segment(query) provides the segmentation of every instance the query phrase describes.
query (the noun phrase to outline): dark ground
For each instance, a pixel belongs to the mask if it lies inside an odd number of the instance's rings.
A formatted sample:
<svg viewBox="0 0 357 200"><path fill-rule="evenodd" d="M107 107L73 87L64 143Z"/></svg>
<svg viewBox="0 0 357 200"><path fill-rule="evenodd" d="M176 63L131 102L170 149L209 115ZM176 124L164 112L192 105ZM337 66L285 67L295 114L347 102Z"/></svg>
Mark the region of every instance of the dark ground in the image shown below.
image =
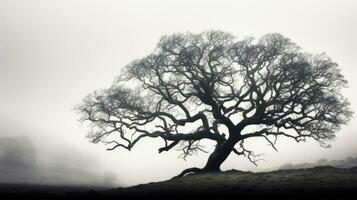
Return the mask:
<svg viewBox="0 0 357 200"><path fill-rule="evenodd" d="M200 199L203 197L212 197L216 199L266 199L268 195L275 198L290 199L294 198L299 199L333 198L336 199L353 199L357 193L357 167L347 169L343 169L331 167L314 167L316 168L304 169L282 170L260 173L236 171L226 171L222 173L218 173L191 175L182 178L160 182L144 184L126 188L107 189L103 188L46 186L22 184L0 184L0 197L17 198L54 199Z"/></svg>

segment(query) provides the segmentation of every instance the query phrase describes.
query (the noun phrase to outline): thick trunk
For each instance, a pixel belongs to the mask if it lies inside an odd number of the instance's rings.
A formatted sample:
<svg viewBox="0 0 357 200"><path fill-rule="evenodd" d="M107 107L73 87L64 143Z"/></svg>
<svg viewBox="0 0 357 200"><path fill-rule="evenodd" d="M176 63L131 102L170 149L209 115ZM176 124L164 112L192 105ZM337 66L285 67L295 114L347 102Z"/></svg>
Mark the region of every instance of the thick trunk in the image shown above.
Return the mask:
<svg viewBox="0 0 357 200"><path fill-rule="evenodd" d="M209 157L207 162L205 166L202 170L206 172L219 171L220 171L220 167L223 162L225 161L232 151L234 147L234 146L237 142L237 140L230 138L221 144L217 144L217 145L215 149Z"/></svg>
<svg viewBox="0 0 357 200"><path fill-rule="evenodd" d="M177 176L173 178L176 178L181 177L187 175L185 174L194 173L215 172L219 172L221 164L225 161L232 151L234 147L234 145L240 140L236 138L230 138L219 145L218 143L215 149L209 157L207 162L204 168L200 169L201 168L190 168L186 169Z"/></svg>

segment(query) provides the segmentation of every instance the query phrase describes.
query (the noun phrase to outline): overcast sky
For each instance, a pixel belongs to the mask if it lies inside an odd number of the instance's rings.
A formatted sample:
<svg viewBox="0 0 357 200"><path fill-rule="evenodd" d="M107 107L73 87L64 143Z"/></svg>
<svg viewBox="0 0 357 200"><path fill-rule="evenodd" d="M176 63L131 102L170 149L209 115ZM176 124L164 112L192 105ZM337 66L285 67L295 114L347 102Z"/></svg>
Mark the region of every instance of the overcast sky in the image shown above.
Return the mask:
<svg viewBox="0 0 357 200"><path fill-rule="evenodd" d="M90 169L98 175L117 177L117 184L124 186L171 178L185 168L195 166L202 168L209 154L201 153L185 161L177 158L179 152L170 152L158 154L157 149L163 143L150 140L140 144L131 152L121 150L109 152L105 151L105 146L90 144L85 136L88 129L77 121L78 117L72 108L82 100L84 96L94 90L109 87L114 79L120 73L121 68L135 59L143 57L152 51L161 35L188 31L196 33L212 29L227 31L240 38L247 36L259 37L267 33L278 32L294 41L305 51L313 53L325 52L342 68L342 73L349 82L349 88L343 91L351 103L353 111L357 111L357 58L357 1L352 0L320 1L305 0L289 1L284 0L240 1L219 0L215 1L203 0L150 0L102 1L84 0L80 1L66 0L59 1L45 0L41 1L0 0L0 137L20 135L27 135L32 140L37 151L37 161L44 166L58 165L62 167L71 166L77 168ZM320 158L339 159L357 155L357 122L355 118L337 133L337 138L329 149L323 149L314 141L300 145L289 140L278 141L278 152L273 151L263 142L257 141L252 147L258 153L265 153L264 160L257 168L244 158L233 155L222 165L222 169L233 169L259 171L270 169L288 163L314 162Z"/></svg>

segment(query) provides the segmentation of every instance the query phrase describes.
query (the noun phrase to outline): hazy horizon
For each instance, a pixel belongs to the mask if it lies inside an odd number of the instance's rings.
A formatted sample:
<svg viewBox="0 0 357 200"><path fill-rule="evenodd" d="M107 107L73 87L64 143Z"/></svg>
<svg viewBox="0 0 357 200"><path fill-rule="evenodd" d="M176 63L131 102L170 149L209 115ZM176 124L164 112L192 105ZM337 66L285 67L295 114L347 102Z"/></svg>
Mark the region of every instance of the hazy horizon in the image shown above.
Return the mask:
<svg viewBox="0 0 357 200"><path fill-rule="evenodd" d="M116 1L99 1L92 0L66 1L14 1L0 0L0 139L5 137L24 136L29 138L35 149L36 155L34 161L44 173L42 178L36 173L39 182L50 183L58 181L64 183L82 183L99 185L104 184L124 186L169 179L188 167L202 167L209 154L201 153L186 160L178 159L179 153L174 151L158 154L158 148L162 146L162 140L146 140L131 151L120 149L113 151L106 151L106 146L99 144L91 144L85 136L89 129L78 122L78 116L73 109L89 93L95 90L109 87L125 65L152 52L161 36L181 32L190 32L197 33L207 30L222 30L241 38L250 36L258 38L267 33L278 32L291 39L305 51L315 54L325 52L338 64L348 82L348 88L343 89L343 93L349 100L353 111L357 110L357 95L354 90L357 86L357 61L355 57L357 50L357 15L355 11L357 2L352 0L285 1L281 0L261 1L234 1L224 0L218 1L199 0L195 1L181 0L166 1L160 0L140 1L136 0ZM356 116L338 132L331 148L321 148L317 142L311 140L306 143L299 144L286 138L277 142L277 153L263 141L257 140L252 146L256 153L265 153L264 160L256 167L245 158L231 155L222 166L223 170L231 169L257 171L273 169L287 163L296 164L307 162L313 163L322 158L330 160L339 160L357 156L357 123ZM48 178L65 174L62 180Z"/></svg>

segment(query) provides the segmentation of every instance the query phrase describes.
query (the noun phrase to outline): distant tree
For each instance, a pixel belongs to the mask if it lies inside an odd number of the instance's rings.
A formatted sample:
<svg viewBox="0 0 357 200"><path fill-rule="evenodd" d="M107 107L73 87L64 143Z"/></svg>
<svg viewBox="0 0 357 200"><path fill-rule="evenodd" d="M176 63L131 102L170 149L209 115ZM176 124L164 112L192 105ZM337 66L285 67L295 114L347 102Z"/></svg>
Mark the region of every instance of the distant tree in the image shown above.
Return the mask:
<svg viewBox="0 0 357 200"><path fill-rule="evenodd" d="M339 92L347 83L336 64L325 54L313 55L301 52L297 45L280 34L268 34L257 40L249 38L238 41L230 34L219 31L210 31L197 34L175 34L162 37L153 53L126 66L121 74L110 88L94 92L86 97L83 103L76 108L81 115L81 120L90 123L92 128L88 135L94 143L103 142L110 145L109 151L120 147L129 150L145 138L161 138L165 145L158 149L159 153L173 149L182 151L183 158L199 151L205 151L200 141L205 139L214 141L216 145L203 168L188 168L177 176L182 176L188 173L219 171L221 165L232 152L246 157L255 164L255 154L246 148L245 141L251 138L263 138L275 149L275 143L278 136L285 136L299 142L311 137L325 147L325 142L334 138L336 130L348 122L352 115L348 102Z"/></svg>

